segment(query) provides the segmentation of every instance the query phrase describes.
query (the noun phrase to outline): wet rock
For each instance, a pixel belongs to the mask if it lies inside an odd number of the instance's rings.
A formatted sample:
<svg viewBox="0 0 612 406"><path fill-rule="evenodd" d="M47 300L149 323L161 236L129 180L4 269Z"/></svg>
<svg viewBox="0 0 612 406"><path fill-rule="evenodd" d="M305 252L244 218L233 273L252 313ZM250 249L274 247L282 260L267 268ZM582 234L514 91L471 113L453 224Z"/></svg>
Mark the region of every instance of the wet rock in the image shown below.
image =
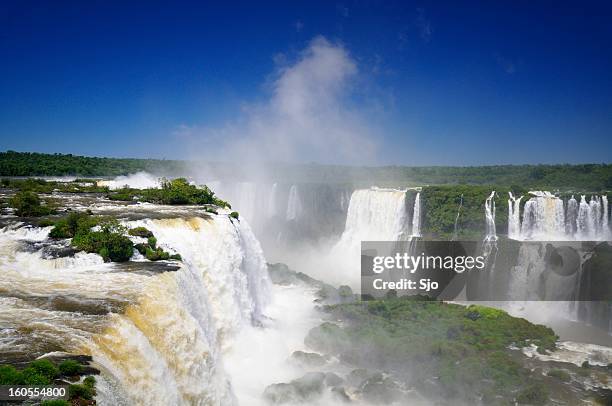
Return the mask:
<svg viewBox="0 0 612 406"><path fill-rule="evenodd" d="M361 391L363 398L367 401L376 404L389 404L400 400L405 396L395 381L388 377L386 377L379 373L369 378L363 383Z"/></svg>
<svg viewBox="0 0 612 406"><path fill-rule="evenodd" d="M328 362L325 357L319 354L310 352L298 351L294 351L291 356L291 361L304 367L319 367L324 365Z"/></svg>
<svg viewBox="0 0 612 406"><path fill-rule="evenodd" d="M314 401L322 395L324 387L325 374L320 372L306 373L303 377L294 380L288 383L280 383L269 385L265 390L263 394L264 398L268 402L272 404L299 403Z"/></svg>
<svg viewBox="0 0 612 406"><path fill-rule="evenodd" d="M369 379L378 375L383 376L380 373L361 368L359 368L351 371L346 378L346 380L352 387L358 388Z"/></svg>

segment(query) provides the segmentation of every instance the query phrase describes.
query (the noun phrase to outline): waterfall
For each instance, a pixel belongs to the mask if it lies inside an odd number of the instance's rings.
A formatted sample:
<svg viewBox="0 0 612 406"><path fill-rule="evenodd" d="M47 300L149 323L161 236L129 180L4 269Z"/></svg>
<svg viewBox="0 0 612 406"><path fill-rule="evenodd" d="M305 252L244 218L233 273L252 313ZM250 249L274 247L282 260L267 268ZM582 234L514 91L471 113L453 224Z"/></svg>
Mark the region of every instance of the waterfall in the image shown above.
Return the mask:
<svg viewBox="0 0 612 406"><path fill-rule="evenodd" d="M371 188L373 189L363 189L354 191L350 200L345 229L341 238L340 245L357 245L362 241L392 241L405 239L407 225L406 190L400 190Z"/></svg>
<svg viewBox="0 0 612 406"><path fill-rule="evenodd" d="M578 207L578 203L576 200L573 195L572 195L567 204L566 223L566 232L568 236L575 236L577 229Z"/></svg>
<svg viewBox="0 0 612 406"><path fill-rule="evenodd" d="M463 205L463 194L461 194L460 198L460 202L458 208L454 223L454 229L453 236L451 240L453 241L457 240L458 236L459 229L458 228L458 223Z"/></svg>
<svg viewBox="0 0 612 406"><path fill-rule="evenodd" d="M495 220L495 203L494 198L496 194L494 190L485 201L485 212L486 228L486 232L485 241L496 241L497 239Z"/></svg>
<svg viewBox="0 0 612 406"><path fill-rule="evenodd" d="M592 196L588 202L585 195L581 195L579 204L573 195L565 205L562 199L548 192L533 191L529 192L532 196L524 205L521 223L520 218L520 199L516 199L511 195L508 201L508 233L510 238L522 240L605 240L609 238L609 221L607 196Z"/></svg>
<svg viewBox="0 0 612 406"><path fill-rule="evenodd" d="M508 209L508 237L510 238L517 239L520 234L520 203L523 196L516 198L513 196L512 192L509 192Z"/></svg>
<svg viewBox="0 0 612 406"><path fill-rule="evenodd" d="M274 218L277 214L278 206L277 202L278 198L278 185L279 184L275 183L271 186L270 194L267 205L267 214L268 218Z"/></svg>
<svg viewBox="0 0 612 406"><path fill-rule="evenodd" d="M298 193L298 189L296 185L292 185L289 192L288 205L287 203L286 219L287 221L296 220L300 216L302 209L300 198Z"/></svg>
<svg viewBox="0 0 612 406"><path fill-rule="evenodd" d="M420 192L417 192L415 199L413 211L412 226L412 237L421 237L421 209Z"/></svg>
<svg viewBox="0 0 612 406"><path fill-rule="evenodd" d="M585 195L582 195L579 207L578 215L577 220L577 231L580 237L586 239L590 238L590 235L594 227L594 224L591 211L592 211L592 206L586 202Z"/></svg>
<svg viewBox="0 0 612 406"><path fill-rule="evenodd" d="M27 325L29 333L14 336L31 354L40 354L59 348L79 354L90 354L101 370L98 405L132 404L199 405L236 403L229 376L223 369L223 354L243 328L261 323L263 308L269 300L269 283L265 258L258 243L245 220L232 220L226 213L203 218L199 217L130 221L126 223L130 227L145 226L155 234L158 246L179 252L184 259L176 271L146 273L126 271L124 264L102 263L96 254L79 254L73 258L44 259L43 251L23 250L30 241L41 241L43 233L37 228L4 229L0 234L0 269L3 275L0 285L0 311L6 321L17 329ZM54 307L58 297L70 299L70 310ZM46 244L60 244L52 241L42 240ZM113 396L120 392L120 401Z"/></svg>
<svg viewBox="0 0 612 406"><path fill-rule="evenodd" d="M603 213L602 218L602 230L603 238L605 239L609 239L610 237L609 214L608 211L608 200L606 195L601 196Z"/></svg>

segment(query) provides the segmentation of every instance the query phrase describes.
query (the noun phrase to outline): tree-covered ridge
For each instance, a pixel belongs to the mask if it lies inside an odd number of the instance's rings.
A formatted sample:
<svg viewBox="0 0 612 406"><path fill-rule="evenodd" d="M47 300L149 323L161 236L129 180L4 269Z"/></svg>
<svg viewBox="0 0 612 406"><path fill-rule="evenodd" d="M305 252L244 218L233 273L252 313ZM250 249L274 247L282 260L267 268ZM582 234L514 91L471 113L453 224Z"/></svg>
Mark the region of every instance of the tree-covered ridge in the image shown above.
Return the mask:
<svg viewBox="0 0 612 406"><path fill-rule="evenodd" d="M173 173L183 171L185 162L173 160L119 158L87 157L68 154L50 154L8 151L0 153L0 176L65 176L69 175L82 176L113 176L124 175L140 171L164 171Z"/></svg>
<svg viewBox="0 0 612 406"><path fill-rule="evenodd" d="M593 192L612 190L612 164L506 165L459 167L443 166L412 167L406 166L358 167L310 164L303 165L274 163L268 165L266 169L277 181L302 182L340 182L368 186L372 185L397 187L426 185L459 184L485 185L489 184L506 185L518 185L522 188L576 190ZM141 171L178 175L186 173L188 161L147 159L85 157L68 154L23 153L11 151L0 152L0 176L62 176L66 175L87 176L111 176L124 175ZM252 179L248 168L243 168L241 173L240 165L209 163L209 169L214 169L215 173L246 179Z"/></svg>

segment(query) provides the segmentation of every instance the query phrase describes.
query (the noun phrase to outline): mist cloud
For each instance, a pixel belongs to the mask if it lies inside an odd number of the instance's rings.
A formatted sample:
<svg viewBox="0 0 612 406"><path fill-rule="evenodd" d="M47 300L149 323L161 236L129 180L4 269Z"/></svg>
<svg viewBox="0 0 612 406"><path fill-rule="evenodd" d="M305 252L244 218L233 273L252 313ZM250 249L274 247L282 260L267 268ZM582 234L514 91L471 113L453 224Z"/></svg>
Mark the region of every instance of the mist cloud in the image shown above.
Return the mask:
<svg viewBox="0 0 612 406"><path fill-rule="evenodd" d="M251 162L267 162L274 161L355 164L372 163L376 152L375 132L367 125L364 112L351 96L358 79L358 67L356 61L341 44L335 44L322 37L315 37L293 63L287 64L284 58L277 58L277 67L270 81L270 97L264 102L249 106L233 121L219 128L205 128L183 125L177 128L175 135L182 140L189 140L199 146L195 150L204 150L204 157L200 153L196 158L203 159L230 160L239 159Z"/></svg>

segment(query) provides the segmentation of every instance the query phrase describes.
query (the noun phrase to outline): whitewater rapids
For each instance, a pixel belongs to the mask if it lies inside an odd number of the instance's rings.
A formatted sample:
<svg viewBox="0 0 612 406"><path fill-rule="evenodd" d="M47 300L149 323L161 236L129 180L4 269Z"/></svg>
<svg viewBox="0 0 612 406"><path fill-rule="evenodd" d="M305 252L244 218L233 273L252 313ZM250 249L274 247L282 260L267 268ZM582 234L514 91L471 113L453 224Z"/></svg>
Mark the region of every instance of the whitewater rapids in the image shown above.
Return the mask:
<svg viewBox="0 0 612 406"><path fill-rule="evenodd" d="M72 258L49 258L38 245L50 243L46 238L50 228L25 227L4 229L0 234L0 264L3 274L0 284L0 319L3 335L0 339L0 352L22 358L33 353L39 355L58 350L91 355L102 372L98 382L98 403L102 405L227 405L237 403L230 377L225 370L222 354L231 348L233 340L243 328L262 324L264 307L270 299L270 284L263 254L246 221L235 221L225 214L203 217L126 221L130 227L144 225L154 233L160 246L180 253L184 261L178 270L154 273L127 271L119 264L104 263L96 254L78 254Z"/></svg>

